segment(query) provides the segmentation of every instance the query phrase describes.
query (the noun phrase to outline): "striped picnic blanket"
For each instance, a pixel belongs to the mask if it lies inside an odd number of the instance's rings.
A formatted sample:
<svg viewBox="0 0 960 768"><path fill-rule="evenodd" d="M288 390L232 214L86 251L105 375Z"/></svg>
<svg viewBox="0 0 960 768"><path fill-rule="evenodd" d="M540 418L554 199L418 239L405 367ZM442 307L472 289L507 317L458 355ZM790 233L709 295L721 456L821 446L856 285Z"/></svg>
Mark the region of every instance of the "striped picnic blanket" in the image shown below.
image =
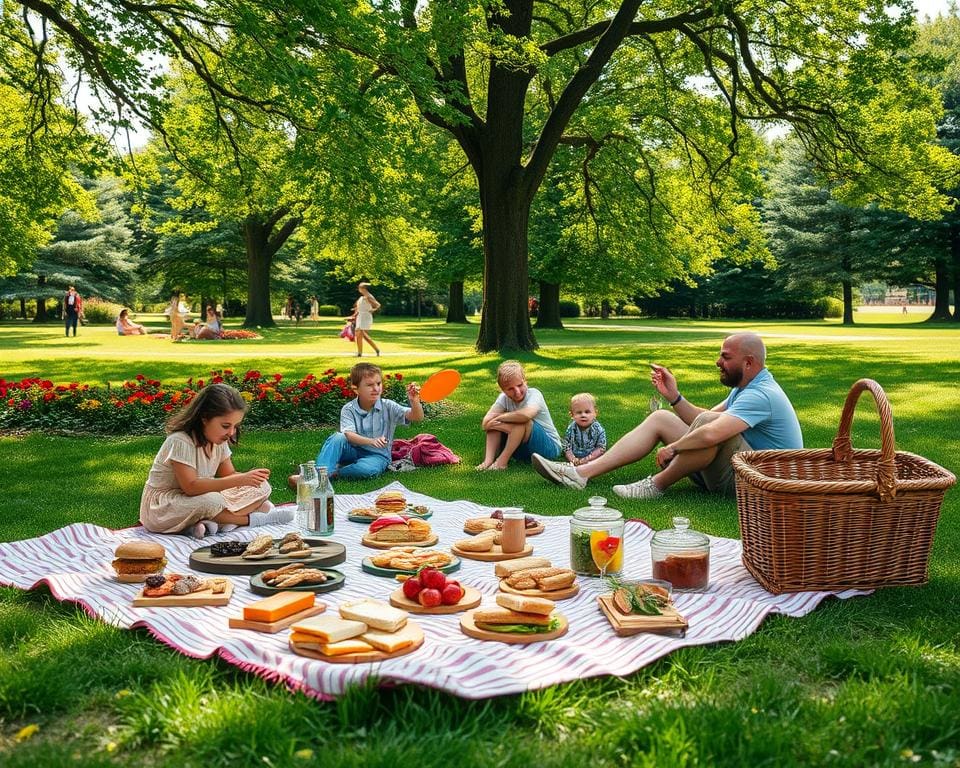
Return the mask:
<svg viewBox="0 0 960 768"><path fill-rule="evenodd" d="M189 537L152 534L140 527L116 531L79 522L35 539L0 544L0 583L28 590L46 583L57 599L79 603L93 616L122 628L143 627L166 644L196 659L217 655L246 670L322 698L334 697L371 677L385 684L416 683L475 700L601 675L627 675L680 647L738 640L752 633L770 612L799 618L832 594L844 599L866 592L812 592L775 596L765 591L740 564L740 541L712 537L711 582L707 592L675 595L676 608L690 621L685 637L645 634L622 638L615 635L595 600L603 590L598 579L580 578L581 593L557 604L570 623L568 635L553 641L522 646L476 640L460 633L458 616L415 616L427 639L413 654L373 664L332 664L295 655L287 647L289 630L271 635L227 628L227 618L242 614L242 606L259 598L248 590L248 576L233 576L235 595L226 607L134 608L130 603L140 585L117 583L110 565L116 546L127 539L152 539L166 546L171 572L187 572L189 553L199 544ZM364 495L338 495L335 539L347 547L347 562L335 567L347 576L343 589L317 596L333 613L341 601L367 596L386 600L398 583L362 572L359 562L373 552L359 542L367 526L345 520L349 508L371 505L377 491ZM441 501L409 491L395 481L384 488L403 491L412 502L429 506L434 514L430 521L443 547L464 537L463 524L468 517L488 516L492 509L466 501ZM625 526L625 578L650 577L649 541L654 531L637 520ZM567 518L543 517L545 532L530 539L535 555L547 557L560 566L569 563L569 526ZM456 579L481 591L484 607L492 606L498 590L491 563L464 560ZM210 539L249 539L263 531L282 536L283 525L262 529L242 529Z"/></svg>

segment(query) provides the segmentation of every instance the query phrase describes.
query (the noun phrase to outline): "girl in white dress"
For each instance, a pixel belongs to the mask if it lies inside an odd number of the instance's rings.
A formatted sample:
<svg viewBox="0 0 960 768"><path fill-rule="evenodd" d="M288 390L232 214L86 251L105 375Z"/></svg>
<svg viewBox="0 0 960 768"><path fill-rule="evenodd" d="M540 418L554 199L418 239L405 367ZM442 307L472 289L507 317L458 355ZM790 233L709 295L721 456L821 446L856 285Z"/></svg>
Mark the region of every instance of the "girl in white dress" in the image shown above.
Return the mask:
<svg viewBox="0 0 960 768"><path fill-rule="evenodd" d="M357 346L357 357L361 357L363 350L363 339L367 340L378 356L380 355L380 350L369 335L373 322L373 312L377 311L381 306L369 291L370 282L361 282L358 286L360 296L354 306L355 326L355 339Z"/></svg>
<svg viewBox="0 0 960 768"><path fill-rule="evenodd" d="M203 388L187 405L167 422L168 435L155 458L142 494L139 520L149 531L163 533L186 533L197 538L241 525L260 525L289 522L293 517L293 510L277 510L269 501L271 487L268 481L270 470L263 467L238 473L232 464L230 443L236 443L240 425L248 406L236 390L226 384L212 384Z"/></svg>

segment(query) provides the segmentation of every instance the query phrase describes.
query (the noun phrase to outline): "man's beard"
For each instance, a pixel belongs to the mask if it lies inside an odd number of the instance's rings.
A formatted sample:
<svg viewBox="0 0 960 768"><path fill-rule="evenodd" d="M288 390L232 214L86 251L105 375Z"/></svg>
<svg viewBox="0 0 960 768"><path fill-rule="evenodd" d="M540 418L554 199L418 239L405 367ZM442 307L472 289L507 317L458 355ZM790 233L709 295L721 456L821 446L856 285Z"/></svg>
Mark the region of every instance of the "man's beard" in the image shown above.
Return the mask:
<svg viewBox="0 0 960 768"><path fill-rule="evenodd" d="M720 382L727 387L734 388L740 386L743 375L742 367L739 367L728 372L721 369L720 374Z"/></svg>

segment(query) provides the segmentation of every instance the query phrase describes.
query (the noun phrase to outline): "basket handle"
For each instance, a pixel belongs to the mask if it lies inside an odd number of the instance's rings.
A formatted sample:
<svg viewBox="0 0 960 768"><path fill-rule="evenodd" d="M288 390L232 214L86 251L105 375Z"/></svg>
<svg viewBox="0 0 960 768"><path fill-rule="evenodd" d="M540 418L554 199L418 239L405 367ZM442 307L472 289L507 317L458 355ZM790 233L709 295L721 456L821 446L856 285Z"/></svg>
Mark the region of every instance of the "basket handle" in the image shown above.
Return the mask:
<svg viewBox="0 0 960 768"><path fill-rule="evenodd" d="M838 431L833 443L833 459L837 462L852 462L852 445L850 435L850 430L856 405L861 393L866 390L872 394L880 417L881 439L881 454L876 476L877 492L882 502L888 502L896 496L895 443L891 406L883 388L875 380L864 378L854 383L849 392L843 407Z"/></svg>

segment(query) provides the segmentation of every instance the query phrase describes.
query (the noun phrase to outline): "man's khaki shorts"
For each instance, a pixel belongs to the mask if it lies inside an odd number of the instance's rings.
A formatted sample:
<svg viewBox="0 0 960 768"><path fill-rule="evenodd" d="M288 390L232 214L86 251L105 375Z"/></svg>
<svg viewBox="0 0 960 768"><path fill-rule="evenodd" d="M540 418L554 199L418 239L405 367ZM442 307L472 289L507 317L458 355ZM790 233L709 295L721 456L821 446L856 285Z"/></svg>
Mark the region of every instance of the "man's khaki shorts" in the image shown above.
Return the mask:
<svg viewBox="0 0 960 768"><path fill-rule="evenodd" d="M691 480L699 486L711 492L734 496L736 491L735 482L735 471L732 465L732 458L735 453L753 450L741 434L737 434L718 446L718 451L714 460L704 470L690 474ZM691 424L691 429L714 419L718 414L711 412L706 412L697 416Z"/></svg>

